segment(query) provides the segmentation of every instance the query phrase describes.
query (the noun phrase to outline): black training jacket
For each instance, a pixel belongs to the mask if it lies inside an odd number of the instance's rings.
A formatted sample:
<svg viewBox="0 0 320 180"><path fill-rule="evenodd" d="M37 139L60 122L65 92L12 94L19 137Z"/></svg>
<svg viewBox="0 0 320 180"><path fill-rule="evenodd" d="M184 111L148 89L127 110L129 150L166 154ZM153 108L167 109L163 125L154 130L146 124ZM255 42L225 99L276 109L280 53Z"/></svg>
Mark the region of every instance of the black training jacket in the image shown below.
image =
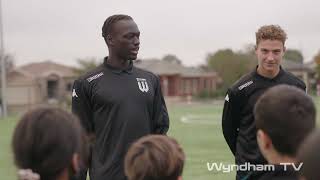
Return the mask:
<svg viewBox="0 0 320 180"><path fill-rule="evenodd" d="M95 139L91 149L91 163L89 168L90 180L121 180L125 179L124 170L124 157L130 144L142 136L149 134L166 134L169 127L169 119L165 102L161 91L159 77L150 72L134 67L132 61L127 69L123 70L118 69L111 66L107 63L106 57L104 63L92 71L81 77L74 82L72 97L72 110L79 118L83 127L89 135L93 135Z"/></svg>
<svg viewBox="0 0 320 180"><path fill-rule="evenodd" d="M253 164L265 164L266 162L261 153L257 144L256 135L256 127L254 123L253 109L257 100L262 93L269 88L281 84L285 84L295 86L305 91L306 87L303 81L296 77L292 74L280 68L280 70L277 76L271 79L259 75L256 70L245 75L229 88L225 98L222 120L222 124L223 134L228 145L235 157L236 164L240 165L247 162ZM246 173L237 172L238 179L246 175Z"/></svg>

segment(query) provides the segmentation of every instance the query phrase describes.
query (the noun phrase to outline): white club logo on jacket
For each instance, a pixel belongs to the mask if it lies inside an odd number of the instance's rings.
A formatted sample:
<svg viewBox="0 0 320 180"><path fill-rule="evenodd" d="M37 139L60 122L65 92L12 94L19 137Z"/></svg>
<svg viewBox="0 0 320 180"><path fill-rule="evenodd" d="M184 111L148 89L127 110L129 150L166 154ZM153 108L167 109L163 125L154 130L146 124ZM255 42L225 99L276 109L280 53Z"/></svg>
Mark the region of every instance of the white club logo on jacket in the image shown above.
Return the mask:
<svg viewBox="0 0 320 180"><path fill-rule="evenodd" d="M72 96L73 97L77 97L78 99L78 94L77 96L75 89L73 89Z"/></svg>
<svg viewBox="0 0 320 180"><path fill-rule="evenodd" d="M148 92L149 89L148 84L146 80L147 79L140 78L136 78L136 81L137 79L139 89L143 92Z"/></svg>

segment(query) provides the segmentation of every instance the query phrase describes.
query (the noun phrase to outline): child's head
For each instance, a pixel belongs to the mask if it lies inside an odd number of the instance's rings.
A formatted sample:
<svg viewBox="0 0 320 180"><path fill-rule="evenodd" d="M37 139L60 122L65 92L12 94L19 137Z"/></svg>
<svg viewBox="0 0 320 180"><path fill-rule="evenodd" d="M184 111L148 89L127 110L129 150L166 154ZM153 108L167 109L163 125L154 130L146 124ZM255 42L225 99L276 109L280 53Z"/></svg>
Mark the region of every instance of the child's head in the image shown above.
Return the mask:
<svg viewBox="0 0 320 180"><path fill-rule="evenodd" d="M150 180L154 179L161 180L174 180L181 179L185 159L185 155L181 147L176 140L170 137L161 135L150 135L143 137L131 145L126 155L125 160L125 173L129 180Z"/></svg>
<svg viewBox="0 0 320 180"><path fill-rule="evenodd" d="M14 156L16 166L20 169L30 169L35 173L39 174L41 179L51 180L52 179L57 179L63 172L67 172L68 177L74 175L79 169L81 162L79 155L83 155L84 147L82 143L83 137L82 130L79 121L72 114L57 108L40 108L27 112L18 123L15 129L12 142L12 145Z"/></svg>
<svg viewBox="0 0 320 180"><path fill-rule="evenodd" d="M254 111L255 121L257 129L257 139L261 152L269 162L272 161L273 155L278 154L278 157L283 155L294 158L296 157L296 153L300 145L303 141L315 127L315 121L316 113L315 106L311 98L303 91L293 86L285 85L278 85L267 90L258 100L255 106Z"/></svg>

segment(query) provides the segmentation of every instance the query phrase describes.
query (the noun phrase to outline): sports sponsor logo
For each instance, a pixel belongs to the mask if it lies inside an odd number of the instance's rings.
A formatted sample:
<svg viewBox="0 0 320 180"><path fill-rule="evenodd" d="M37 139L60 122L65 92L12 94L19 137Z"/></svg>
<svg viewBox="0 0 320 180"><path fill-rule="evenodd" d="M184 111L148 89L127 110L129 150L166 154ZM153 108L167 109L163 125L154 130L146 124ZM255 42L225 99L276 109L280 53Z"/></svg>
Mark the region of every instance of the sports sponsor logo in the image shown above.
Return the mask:
<svg viewBox="0 0 320 180"><path fill-rule="evenodd" d="M95 75L88 78L87 79L88 82L90 82L104 75L104 73L102 72L100 73Z"/></svg>
<svg viewBox="0 0 320 180"><path fill-rule="evenodd" d="M72 92L72 97L77 97L78 99L78 94L77 96L76 92L74 88Z"/></svg>
<svg viewBox="0 0 320 180"><path fill-rule="evenodd" d="M228 93L225 98L225 101L229 102L229 98Z"/></svg>
<svg viewBox="0 0 320 180"><path fill-rule="evenodd" d="M253 85L253 81L248 81L250 82L247 82L244 84L238 87L239 90L241 90L251 85L252 83Z"/></svg>

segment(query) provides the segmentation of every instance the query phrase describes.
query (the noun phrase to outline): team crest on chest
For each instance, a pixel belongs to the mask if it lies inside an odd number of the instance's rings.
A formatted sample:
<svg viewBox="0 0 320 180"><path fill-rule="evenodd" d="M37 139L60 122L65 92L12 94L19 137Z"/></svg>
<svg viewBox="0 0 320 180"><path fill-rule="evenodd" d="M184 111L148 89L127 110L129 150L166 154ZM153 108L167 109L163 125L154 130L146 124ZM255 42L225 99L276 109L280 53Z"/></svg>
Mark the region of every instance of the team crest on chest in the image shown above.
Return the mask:
<svg viewBox="0 0 320 180"><path fill-rule="evenodd" d="M143 92L148 92L149 89L148 84L146 80L147 79L140 78L136 78L136 81L137 79L139 89Z"/></svg>

